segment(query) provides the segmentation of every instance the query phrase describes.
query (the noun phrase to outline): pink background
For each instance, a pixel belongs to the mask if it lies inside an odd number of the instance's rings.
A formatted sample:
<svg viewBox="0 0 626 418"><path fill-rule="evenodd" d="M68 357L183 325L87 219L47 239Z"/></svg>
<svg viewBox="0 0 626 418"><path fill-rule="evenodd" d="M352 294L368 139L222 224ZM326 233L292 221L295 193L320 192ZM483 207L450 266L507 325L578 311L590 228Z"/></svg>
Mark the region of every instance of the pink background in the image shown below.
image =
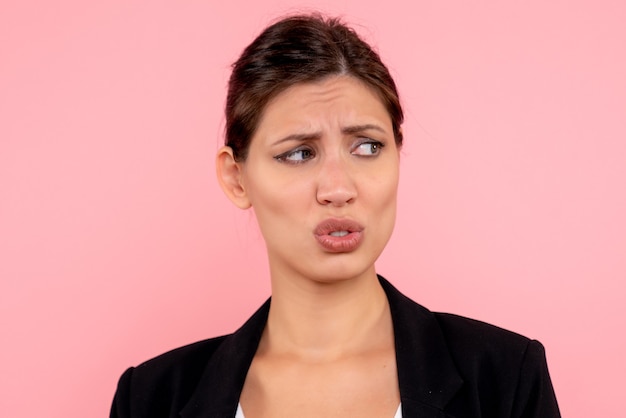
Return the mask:
<svg viewBox="0 0 626 418"><path fill-rule="evenodd" d="M230 66L244 46L274 17L307 6L343 15L377 46L399 84L407 115L397 227L377 268L401 290L429 308L482 319L543 341L563 415L571 418L614 416L623 407L626 341L625 281L626 277L626 9L624 1L433 2L340 0L314 1L117 1L99 2L69 1L16 1L0 6L0 410L5 417L106 417L117 379L125 368L176 346L234 330L269 294L264 247L252 213L239 211L224 198L214 178L214 152L222 141L224 92Z"/></svg>

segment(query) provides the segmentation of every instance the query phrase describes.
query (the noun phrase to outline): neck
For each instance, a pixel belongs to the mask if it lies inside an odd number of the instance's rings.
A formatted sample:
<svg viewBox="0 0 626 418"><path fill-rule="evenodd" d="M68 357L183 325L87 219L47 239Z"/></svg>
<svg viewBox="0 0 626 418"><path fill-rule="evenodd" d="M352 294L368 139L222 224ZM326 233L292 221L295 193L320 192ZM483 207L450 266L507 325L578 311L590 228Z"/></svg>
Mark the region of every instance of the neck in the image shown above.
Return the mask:
<svg viewBox="0 0 626 418"><path fill-rule="evenodd" d="M360 277L327 283L314 282L309 280L287 280L283 277L272 275L272 300L266 329L259 349L317 360L332 359L362 351L379 347L393 341L393 327L386 297L373 268Z"/></svg>

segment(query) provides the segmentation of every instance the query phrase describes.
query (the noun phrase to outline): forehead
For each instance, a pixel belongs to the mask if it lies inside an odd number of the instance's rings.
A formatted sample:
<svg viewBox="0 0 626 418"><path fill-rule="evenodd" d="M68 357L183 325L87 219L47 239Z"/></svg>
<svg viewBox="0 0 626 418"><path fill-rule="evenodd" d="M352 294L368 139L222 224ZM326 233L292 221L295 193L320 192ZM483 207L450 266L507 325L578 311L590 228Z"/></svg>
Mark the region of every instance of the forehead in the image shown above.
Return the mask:
<svg viewBox="0 0 626 418"><path fill-rule="evenodd" d="M268 102L261 116L257 132L271 125L273 129L277 126L284 126L320 122L329 123L333 122L341 124L346 123L363 122L367 119L382 124L391 125L391 119L383 103L376 92L369 86L363 82L351 76L333 76L314 82L300 83L289 87L278 94Z"/></svg>

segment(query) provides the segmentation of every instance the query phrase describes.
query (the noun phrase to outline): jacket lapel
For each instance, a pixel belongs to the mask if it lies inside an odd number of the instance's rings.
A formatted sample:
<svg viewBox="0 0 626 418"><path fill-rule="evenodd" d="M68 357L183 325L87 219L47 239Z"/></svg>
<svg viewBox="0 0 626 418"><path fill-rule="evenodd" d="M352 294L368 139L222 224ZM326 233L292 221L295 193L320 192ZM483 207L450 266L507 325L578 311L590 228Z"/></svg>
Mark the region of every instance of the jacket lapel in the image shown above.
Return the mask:
<svg viewBox="0 0 626 418"><path fill-rule="evenodd" d="M234 417L247 373L260 341L267 320L270 303L269 298L246 323L233 334L225 338L208 362L202 377L194 393L180 414L181 418L230 418Z"/></svg>
<svg viewBox="0 0 626 418"><path fill-rule="evenodd" d="M448 417L442 411L446 405L461 387L463 383L452 360L443 335L438 323L433 313L405 296L383 278L379 276L380 281L388 297L394 329L397 368L402 406L403 418L429 417Z"/></svg>
<svg viewBox="0 0 626 418"><path fill-rule="evenodd" d="M444 407L460 388L463 382L452 361L441 330L432 312L414 302L402 294L380 275L380 281L387 295L390 307L394 329L397 368L402 407L403 418L453 418L442 411ZM230 418L234 417L242 388L249 368L257 348L267 320L270 303L269 298L250 319L236 332L225 339L212 356L194 393L180 414L181 418Z"/></svg>

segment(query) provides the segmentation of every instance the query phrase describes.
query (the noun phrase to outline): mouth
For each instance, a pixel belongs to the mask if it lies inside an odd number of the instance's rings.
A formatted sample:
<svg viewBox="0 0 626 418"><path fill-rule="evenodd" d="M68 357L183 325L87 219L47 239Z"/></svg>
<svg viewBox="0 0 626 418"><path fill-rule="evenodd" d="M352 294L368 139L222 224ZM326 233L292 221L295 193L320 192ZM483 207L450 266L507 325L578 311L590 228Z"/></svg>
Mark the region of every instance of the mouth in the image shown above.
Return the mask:
<svg viewBox="0 0 626 418"><path fill-rule="evenodd" d="M314 235L321 247L328 252L337 253L344 253L356 250L362 242L364 227L357 222L347 219L330 218L318 224L314 231Z"/></svg>

